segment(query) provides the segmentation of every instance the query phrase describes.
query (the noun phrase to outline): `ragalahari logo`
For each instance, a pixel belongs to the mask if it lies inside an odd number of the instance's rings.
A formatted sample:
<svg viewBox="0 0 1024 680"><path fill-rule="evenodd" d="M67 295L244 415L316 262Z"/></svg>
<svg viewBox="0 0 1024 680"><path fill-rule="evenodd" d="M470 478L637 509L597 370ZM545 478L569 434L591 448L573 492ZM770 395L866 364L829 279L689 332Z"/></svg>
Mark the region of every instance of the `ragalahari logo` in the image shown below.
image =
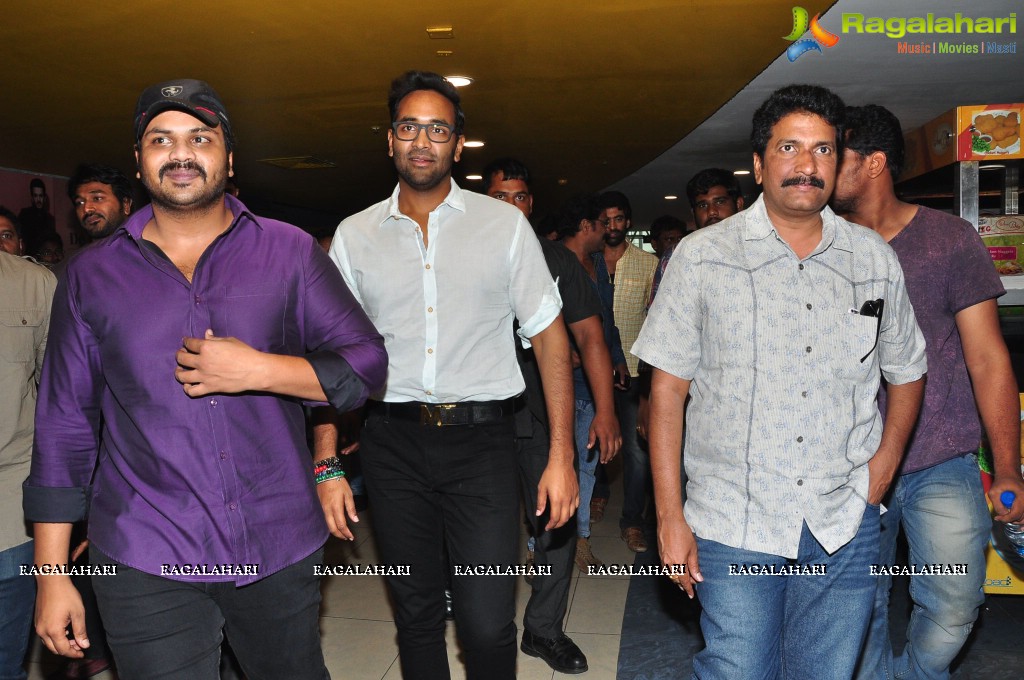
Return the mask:
<svg viewBox="0 0 1024 680"><path fill-rule="evenodd" d="M822 47L831 48L839 42L840 37L824 29L819 23L820 14L817 14L808 22L809 14L804 8L797 6L792 8L793 18L793 29L790 35L783 38L794 43L786 51L789 61L793 62L804 54L810 51L822 52ZM807 31L809 25L813 39L799 39Z"/></svg>

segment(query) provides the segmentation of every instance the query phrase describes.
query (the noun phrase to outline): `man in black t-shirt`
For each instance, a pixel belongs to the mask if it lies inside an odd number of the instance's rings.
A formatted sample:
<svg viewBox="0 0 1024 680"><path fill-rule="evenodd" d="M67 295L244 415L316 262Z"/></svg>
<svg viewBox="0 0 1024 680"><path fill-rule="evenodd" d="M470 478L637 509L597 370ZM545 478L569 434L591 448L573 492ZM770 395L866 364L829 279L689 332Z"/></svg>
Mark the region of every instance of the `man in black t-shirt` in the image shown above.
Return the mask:
<svg viewBox="0 0 1024 680"><path fill-rule="evenodd" d="M548 421L539 371L532 353L517 342L517 354L526 384L524 395L527 407L517 414L517 452L525 502L532 528L534 564L538 573L531 581L532 592L524 615L523 652L542 659L555 670L564 673L582 673L588 669L586 656L562 630L577 543L575 517L557 530L544 531L546 520L529 512L536 507L538 482L547 464L549 446ZM602 461L606 461L618 452L622 440L614 410L611 357L604 340L600 301L578 259L560 243L539 239L549 269L558 286L563 305L562 314L569 331L573 349L579 356L594 396L596 415L590 430L590 443L600 447ZM523 164L513 159L500 159L489 164L484 172L487 195L517 207L529 218L532 211L533 198L529 188L529 172Z"/></svg>

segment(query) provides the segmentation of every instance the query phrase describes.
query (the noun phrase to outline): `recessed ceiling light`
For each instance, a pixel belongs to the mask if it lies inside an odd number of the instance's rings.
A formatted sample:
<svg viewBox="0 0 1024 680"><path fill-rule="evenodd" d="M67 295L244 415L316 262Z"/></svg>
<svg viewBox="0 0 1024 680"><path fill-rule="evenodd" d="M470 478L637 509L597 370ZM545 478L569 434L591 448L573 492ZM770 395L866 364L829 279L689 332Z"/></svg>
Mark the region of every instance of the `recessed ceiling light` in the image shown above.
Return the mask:
<svg viewBox="0 0 1024 680"><path fill-rule="evenodd" d="M473 81L471 77L454 75L452 76L446 76L445 79L455 87L462 87L470 85Z"/></svg>
<svg viewBox="0 0 1024 680"><path fill-rule="evenodd" d="M563 186L567 185L569 181L565 178L559 178L557 181L558 185Z"/></svg>
<svg viewBox="0 0 1024 680"><path fill-rule="evenodd" d="M469 180L474 181L479 181L483 179L482 175L477 174L473 174L471 175L466 175L465 179Z"/></svg>
<svg viewBox="0 0 1024 680"><path fill-rule="evenodd" d="M1001 169L1005 168L1005 164L988 164L986 165L980 165L978 170L990 170Z"/></svg>
<svg viewBox="0 0 1024 680"><path fill-rule="evenodd" d="M667 195L663 197L666 200L677 200L678 196L674 195Z"/></svg>
<svg viewBox="0 0 1024 680"><path fill-rule="evenodd" d="M750 170L737 170L732 173L735 175L741 176L750 174Z"/></svg>
<svg viewBox="0 0 1024 680"><path fill-rule="evenodd" d="M467 148L477 148L482 147L486 144L482 141L476 140L470 141L465 141L463 146Z"/></svg>

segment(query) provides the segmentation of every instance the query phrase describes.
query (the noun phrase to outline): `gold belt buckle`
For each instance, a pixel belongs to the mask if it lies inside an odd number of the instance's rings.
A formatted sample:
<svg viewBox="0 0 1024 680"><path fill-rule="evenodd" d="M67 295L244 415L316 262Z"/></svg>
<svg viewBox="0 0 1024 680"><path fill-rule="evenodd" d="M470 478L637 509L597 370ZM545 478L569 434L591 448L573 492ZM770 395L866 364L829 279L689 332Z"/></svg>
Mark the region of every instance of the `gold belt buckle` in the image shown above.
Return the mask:
<svg viewBox="0 0 1024 680"><path fill-rule="evenodd" d="M441 404L433 405L421 404L421 419L420 421L422 425L431 425L439 427L444 426L443 418L443 414L447 411L453 410L456 406L455 404Z"/></svg>

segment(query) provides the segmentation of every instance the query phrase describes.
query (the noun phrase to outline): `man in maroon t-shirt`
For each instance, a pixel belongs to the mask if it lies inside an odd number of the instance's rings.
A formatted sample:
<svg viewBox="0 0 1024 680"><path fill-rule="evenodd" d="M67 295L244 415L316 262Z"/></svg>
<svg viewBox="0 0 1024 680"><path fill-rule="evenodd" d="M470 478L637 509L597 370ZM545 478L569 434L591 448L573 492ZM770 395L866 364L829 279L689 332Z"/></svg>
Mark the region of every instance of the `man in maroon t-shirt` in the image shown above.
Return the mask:
<svg viewBox="0 0 1024 680"><path fill-rule="evenodd" d="M927 344L928 377L919 419L896 479L883 503L890 509L882 516L880 564L894 565L897 534L901 525L910 545L909 565L966 565L966 574L931 575L915 579L911 594L915 604L903 653L894 660L888 632L888 605L891 577L879 577L872 622L857 678L915 677L948 679L950 664L965 642L983 601L984 551L991 525L974 453L981 438L979 411L992 448L996 478L988 495L1000 522L1016 522L1024 518L1024 485L1020 472L1020 429L1018 392L1008 353L999 328L996 299L1005 291L977 232L967 221L941 212L903 202L896 197L893 186L903 163L904 147L900 123L893 114L880 106L848 107L846 147L832 203L835 211L851 221L874 229L893 246L904 271L908 293ZM1002 492L1013 491L1020 500L1007 509L999 499ZM884 387L878 400L885 411Z"/></svg>

